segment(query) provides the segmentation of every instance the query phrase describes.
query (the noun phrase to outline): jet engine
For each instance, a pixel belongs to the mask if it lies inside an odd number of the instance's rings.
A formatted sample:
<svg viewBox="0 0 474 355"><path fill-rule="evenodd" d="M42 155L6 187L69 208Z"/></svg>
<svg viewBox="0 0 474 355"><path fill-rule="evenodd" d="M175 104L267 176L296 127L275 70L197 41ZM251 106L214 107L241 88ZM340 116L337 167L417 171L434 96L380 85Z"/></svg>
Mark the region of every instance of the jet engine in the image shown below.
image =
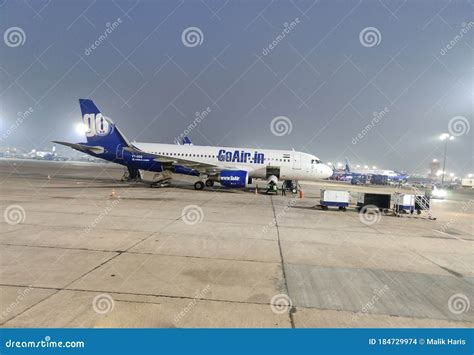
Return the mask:
<svg viewBox="0 0 474 355"><path fill-rule="evenodd" d="M248 171L238 170L222 170L217 176L217 181L222 185L227 187L238 188L243 188L247 186L251 181L248 175Z"/></svg>

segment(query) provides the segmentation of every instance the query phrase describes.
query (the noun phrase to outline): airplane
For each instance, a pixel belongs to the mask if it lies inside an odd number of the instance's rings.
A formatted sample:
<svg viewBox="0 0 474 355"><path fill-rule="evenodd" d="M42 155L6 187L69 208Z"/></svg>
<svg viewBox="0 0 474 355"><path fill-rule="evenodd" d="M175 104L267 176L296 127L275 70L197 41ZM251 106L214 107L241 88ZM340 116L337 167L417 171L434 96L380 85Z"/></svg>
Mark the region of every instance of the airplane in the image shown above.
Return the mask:
<svg viewBox="0 0 474 355"><path fill-rule="evenodd" d="M356 173L351 171L346 167L343 169L337 169L334 165L333 167L333 174L330 179L339 181L348 182L349 182L354 185L359 184L364 184L368 183L369 179L368 180L368 175L363 173Z"/></svg>
<svg viewBox="0 0 474 355"><path fill-rule="evenodd" d="M203 190L205 186L212 187L216 181L222 186L234 188L245 188L251 183L253 178L260 179L278 179L287 181L308 180L317 180L329 178L333 172L331 168L323 163L318 157L306 153L295 151L224 147L220 146L198 146L190 144L189 138L184 145L130 142L122 133L112 120L102 114L91 99L79 99L87 143L73 143L58 141L53 143L61 144L90 155L99 158L125 166L128 171L128 180L141 180L141 170L162 173L168 172L198 177L193 187L197 190Z"/></svg>
<svg viewBox="0 0 474 355"><path fill-rule="evenodd" d="M183 145L189 144L187 145L193 145L193 144L189 138L190 137L184 136L182 141Z"/></svg>
<svg viewBox="0 0 474 355"><path fill-rule="evenodd" d="M345 166L344 173L349 176L352 176L352 178L357 178L365 176L371 176L371 182L377 184L385 184L389 181L406 181L409 177L407 174L394 171L395 170L377 169L373 169L353 170L351 169L348 158L345 158Z"/></svg>
<svg viewBox="0 0 474 355"><path fill-rule="evenodd" d="M30 151L30 152L26 154L26 157L36 159L46 159L54 154L53 152L43 151L38 151L35 149L34 149Z"/></svg>
<svg viewBox="0 0 474 355"><path fill-rule="evenodd" d="M181 145L193 145L193 144L189 138L190 137L185 136L184 135L180 144L179 140L176 137L175 142L175 144L179 145L183 144Z"/></svg>
<svg viewBox="0 0 474 355"><path fill-rule="evenodd" d="M41 151L34 149L29 152L30 153L24 154L25 159L26 158L42 160L49 160L62 161L67 160L62 156L57 153L56 152L56 148L54 145L51 150L52 151Z"/></svg>

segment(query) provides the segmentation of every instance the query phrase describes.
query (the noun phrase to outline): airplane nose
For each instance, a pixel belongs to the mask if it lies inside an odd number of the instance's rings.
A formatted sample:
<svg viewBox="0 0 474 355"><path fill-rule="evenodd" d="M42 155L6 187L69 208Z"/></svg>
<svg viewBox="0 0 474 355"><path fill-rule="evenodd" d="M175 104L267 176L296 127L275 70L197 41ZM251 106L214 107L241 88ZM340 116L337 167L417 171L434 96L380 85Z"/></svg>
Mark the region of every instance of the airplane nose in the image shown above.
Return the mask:
<svg viewBox="0 0 474 355"><path fill-rule="evenodd" d="M323 167L323 178L328 178L332 176L333 174L333 170L329 166L325 165Z"/></svg>

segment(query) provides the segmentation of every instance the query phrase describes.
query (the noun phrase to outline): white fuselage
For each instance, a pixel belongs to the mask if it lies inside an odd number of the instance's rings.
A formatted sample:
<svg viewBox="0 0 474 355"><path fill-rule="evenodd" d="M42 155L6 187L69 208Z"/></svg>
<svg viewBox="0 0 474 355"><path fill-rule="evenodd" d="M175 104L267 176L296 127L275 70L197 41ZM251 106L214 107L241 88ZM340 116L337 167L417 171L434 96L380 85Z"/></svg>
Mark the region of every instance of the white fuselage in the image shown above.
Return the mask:
<svg viewBox="0 0 474 355"><path fill-rule="evenodd" d="M330 177L333 172L331 168L320 161L316 156L302 152L292 151L245 148L221 147L187 145L162 144L146 143L134 143L132 144L145 152L165 156L172 158L178 158L190 161L213 165L223 169L236 170L244 170L248 172L250 177L264 179L268 177L268 172L275 168L279 171L279 179L284 180L307 180L307 181L324 179Z"/></svg>
<svg viewBox="0 0 474 355"><path fill-rule="evenodd" d="M399 175L398 173L392 170L388 170L372 169L373 170L367 169L363 169L365 170L352 170L350 171L357 174L368 175L382 175L390 177L395 177Z"/></svg>

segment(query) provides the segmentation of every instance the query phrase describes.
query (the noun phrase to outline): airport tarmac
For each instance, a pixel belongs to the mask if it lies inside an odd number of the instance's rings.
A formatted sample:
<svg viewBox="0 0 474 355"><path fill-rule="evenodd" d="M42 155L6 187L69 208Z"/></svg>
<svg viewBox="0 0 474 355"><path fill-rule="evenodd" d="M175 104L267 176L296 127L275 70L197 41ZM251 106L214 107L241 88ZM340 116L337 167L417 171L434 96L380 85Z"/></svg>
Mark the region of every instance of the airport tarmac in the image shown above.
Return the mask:
<svg viewBox="0 0 474 355"><path fill-rule="evenodd" d="M396 217L381 215L379 219L361 219L357 212L324 211L314 208L319 202L320 187L361 191L393 191L392 188L350 186L338 183L304 184L304 198L255 194L252 188L246 191L215 188L199 191L192 189L193 178L177 176L170 188L150 188L143 184L119 182L123 168L110 164L73 163L1 159L0 164L0 284L0 326L5 327L395 327L470 327L474 326L473 223L473 191L454 192L447 200L434 200L432 204L435 220L428 220L425 215Z"/></svg>

